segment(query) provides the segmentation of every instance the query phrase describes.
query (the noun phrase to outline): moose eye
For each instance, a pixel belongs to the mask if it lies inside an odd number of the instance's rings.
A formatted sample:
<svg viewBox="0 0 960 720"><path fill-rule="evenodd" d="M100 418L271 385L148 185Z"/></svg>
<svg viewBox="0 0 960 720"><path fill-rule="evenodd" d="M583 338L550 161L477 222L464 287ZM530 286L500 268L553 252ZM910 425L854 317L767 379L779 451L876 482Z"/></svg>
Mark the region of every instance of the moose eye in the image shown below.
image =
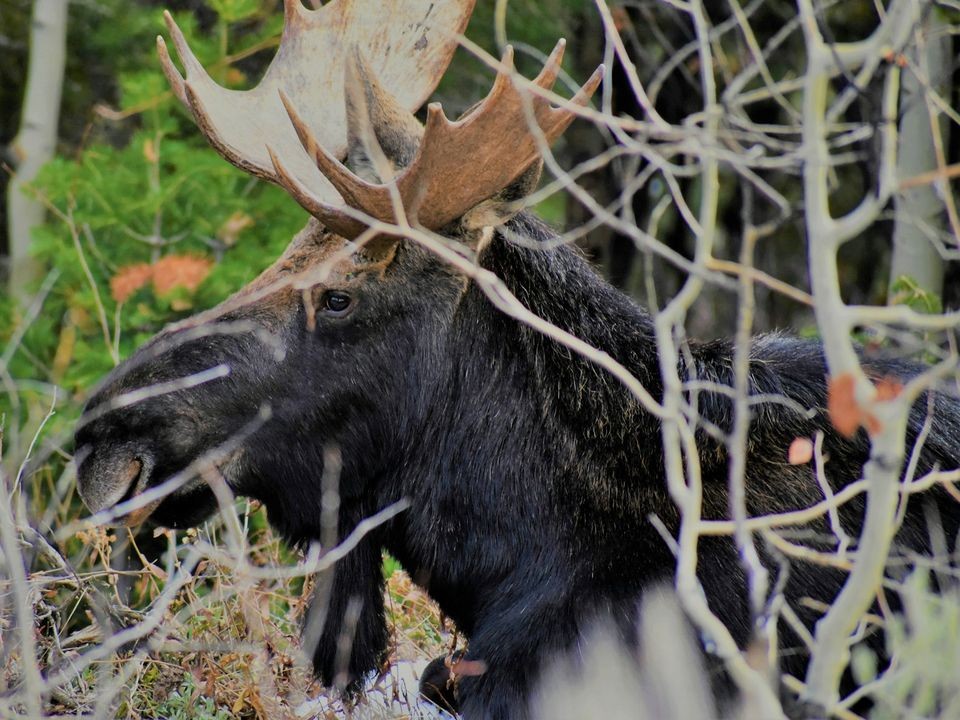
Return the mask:
<svg viewBox="0 0 960 720"><path fill-rule="evenodd" d="M351 308L353 301L350 295L341 291L332 290L324 293L321 300L321 307L324 312L330 315L338 316L342 316Z"/></svg>

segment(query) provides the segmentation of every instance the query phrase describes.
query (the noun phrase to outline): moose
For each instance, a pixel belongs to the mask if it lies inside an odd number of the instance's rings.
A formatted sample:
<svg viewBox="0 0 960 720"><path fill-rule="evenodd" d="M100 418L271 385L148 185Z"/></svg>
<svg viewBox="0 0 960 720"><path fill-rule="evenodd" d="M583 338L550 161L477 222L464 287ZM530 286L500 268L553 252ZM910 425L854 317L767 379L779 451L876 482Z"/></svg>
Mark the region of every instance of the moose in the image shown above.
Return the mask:
<svg viewBox="0 0 960 720"><path fill-rule="evenodd" d="M216 457L217 474L233 493L258 499L285 540L301 545L330 540L323 495L334 447L339 497L332 540L340 541L384 508L400 508L366 532L332 570L320 626L309 648L319 678L349 688L384 662L388 640L383 597L382 552L390 552L470 640L465 656L485 670L458 678L456 702L467 720L527 717L529 699L546 662L571 649L596 622L612 623L626 643L636 642L638 604L645 590L672 578L676 562L662 529L676 533L681 518L666 486L660 420L620 381L589 358L499 308L477 278L494 276L531 313L620 362L655 400L664 394L650 312L602 280L585 259L523 205L540 178L543 148L559 137L602 80L601 67L567 103L554 107L549 92L561 68L562 41L533 82L518 80L506 51L489 96L453 122L437 103L428 106L424 125L413 115L439 82L470 16L474 0L335 0L314 11L288 0L280 49L259 85L246 93L224 89L209 78L168 13L169 31L185 71L181 75L159 37L161 63L175 93L213 146L232 164L284 188L312 217L273 266L222 304L165 329L113 372L90 399L75 434L79 494L93 513L149 497L127 520L176 527L196 525L217 509L217 494L204 475L190 471L202 457ZM753 339L748 370L753 404L745 481L748 512L763 515L806 507L824 498L810 466L788 463L792 440L822 434L827 478L835 491L859 479L870 448L865 431L847 439L832 427L827 411L827 371L822 348L814 341L774 333ZM692 341L680 367L683 378L710 384L693 395L705 518L728 518L728 450L722 436L733 427L733 344ZM698 574L709 606L744 646L753 632L744 569L733 539L716 536L700 540ZM912 443L924 432L917 473L960 464L960 400L939 391L914 409L908 435ZM836 568L794 563L782 580L782 594L811 629L846 577ZM909 502L895 546L904 557L931 551L926 526L931 502L952 548L960 514L948 494L937 488ZM914 377L920 365L862 354L870 377ZM807 661L799 637L787 627L779 634L784 670L797 674ZM854 538L862 520L863 502L843 506L840 520ZM782 571L782 559L763 551L772 573ZM179 478L158 498L148 494ZM809 529L829 534L825 520Z"/></svg>

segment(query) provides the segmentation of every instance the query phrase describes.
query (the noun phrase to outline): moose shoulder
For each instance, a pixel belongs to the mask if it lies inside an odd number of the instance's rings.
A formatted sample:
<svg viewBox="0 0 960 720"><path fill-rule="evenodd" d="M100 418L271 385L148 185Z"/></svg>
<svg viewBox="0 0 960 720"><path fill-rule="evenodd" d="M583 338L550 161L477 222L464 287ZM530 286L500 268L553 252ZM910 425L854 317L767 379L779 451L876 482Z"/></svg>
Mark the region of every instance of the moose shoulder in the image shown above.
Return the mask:
<svg viewBox="0 0 960 720"><path fill-rule="evenodd" d="M315 669L327 683L356 680L382 663L387 647L380 554L389 550L470 638L467 659L482 661L485 673L460 679L457 696L466 719L520 717L546 659L571 647L598 619L611 622L633 643L641 593L675 572L672 552L651 517L675 534L680 518L664 481L660 422L606 370L500 311L467 274L394 227L398 202L419 227L458 243L533 313L605 352L629 370L656 400L663 392L649 313L603 281L543 223L518 207L539 176L539 142L557 137L573 116L500 75L489 98L455 124L432 107L425 129L410 115L437 83L473 2L446 3L439 18L432 2L393 2L355 17L391 17L378 42L362 44L363 32L346 23L345 0L311 11L290 0L282 49L260 87L248 96L219 95L171 22L170 28L188 73L184 79L161 50L174 89L227 160L283 186L314 216L272 268L221 306L164 331L113 372L93 399L76 433L79 491L92 511L109 509L180 475L183 482L136 514L173 527L197 523L217 506L207 482L184 474L198 459L218 453L219 471L232 491L263 500L272 522L293 543L325 540L323 493L326 450L339 449L337 539L380 510L403 500L407 509L370 531L335 567L314 652ZM748 511L756 515L808 507L824 497L809 467L788 464L790 442L822 432L827 477L835 491L859 478L869 448L863 432L848 441L834 432L826 416L826 365L817 343L769 334L753 341L750 366L752 409L746 481ZM726 435L733 425L731 344L692 342L680 373L691 384L689 416L695 419L706 518L728 516ZM750 638L751 623L741 562L730 537L703 537L698 570L708 602L741 644ZM909 441L930 423L915 472L959 465L960 402L938 394L914 410ZM813 608L834 598L845 574L827 567L796 564L785 579L784 594L808 628L820 617ZM923 499L908 503L896 547L905 554L930 552ZM324 50L310 33L341 49L359 45L374 56L326 57L327 69L292 49ZM947 538L956 537L960 513L945 492L929 493ZM868 375L909 378L923 369L903 362L863 359ZM853 501L842 509L841 522L855 538L863 509ZM559 47L536 83L547 89L559 69ZM784 653L783 668L797 675L806 661L802 652ZM239 131L229 117L260 112L264 117ZM341 638L353 638L346 666L339 667ZM784 648L801 644L787 628L779 636ZM582 105L600 80L597 74L575 101ZM270 137L249 136L255 126L277 129ZM807 528L830 536L828 523L816 521ZM310 87L322 88L322 98L302 95ZM530 110L539 127L528 129Z"/></svg>

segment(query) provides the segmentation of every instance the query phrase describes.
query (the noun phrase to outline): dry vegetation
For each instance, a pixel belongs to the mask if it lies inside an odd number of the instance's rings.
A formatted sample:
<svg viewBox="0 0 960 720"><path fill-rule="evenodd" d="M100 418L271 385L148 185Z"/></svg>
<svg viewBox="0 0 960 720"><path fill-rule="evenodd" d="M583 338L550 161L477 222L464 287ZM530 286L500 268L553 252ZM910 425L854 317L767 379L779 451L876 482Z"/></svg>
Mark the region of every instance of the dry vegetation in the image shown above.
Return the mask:
<svg viewBox="0 0 960 720"><path fill-rule="evenodd" d="M238 503L236 516L245 531L242 567L218 550L225 530L222 521L212 521L195 530L136 532L123 528L92 527L73 521L69 495L51 543L34 534L38 554L26 582L34 619L34 638L27 654L5 642L3 680L8 691L29 687L41 669L50 690L43 712L52 716L76 716L142 718L224 718L341 717L344 705L317 686L298 646L303 617L314 589L314 580L300 576L270 577L269 568L288 568L303 556L286 548L269 530L263 510L246 502ZM422 663L444 652L456 638L446 631L435 606L390 559L385 557L386 603L392 634L390 662ZM358 716L399 717L407 699L384 678L371 680L369 697L359 702ZM9 704L2 716L28 709L22 702ZM256 578L243 573L243 567L258 570ZM4 596L8 598L14 589L6 582Z"/></svg>

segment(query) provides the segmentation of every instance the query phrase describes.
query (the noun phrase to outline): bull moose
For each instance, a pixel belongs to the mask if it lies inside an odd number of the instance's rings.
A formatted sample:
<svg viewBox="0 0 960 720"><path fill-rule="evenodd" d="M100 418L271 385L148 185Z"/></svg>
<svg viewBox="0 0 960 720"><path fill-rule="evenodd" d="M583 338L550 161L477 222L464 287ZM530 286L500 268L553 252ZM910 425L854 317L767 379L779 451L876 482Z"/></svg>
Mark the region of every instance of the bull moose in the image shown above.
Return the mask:
<svg viewBox="0 0 960 720"><path fill-rule="evenodd" d="M433 103L423 125L412 114L433 90L451 58L475 0L335 0L314 11L288 0L281 48L259 86L245 93L223 89L208 77L169 14L165 19L186 73L181 75L158 37L159 56L173 89L213 146L232 164L282 186L313 216L274 265L223 304L164 330L112 373L91 399L76 432L79 493L92 511L109 510L179 477L166 495L142 504L131 519L175 527L196 525L217 508L215 493L204 479L186 471L210 456L231 491L263 501L272 524L292 543L308 544L324 537L323 477L330 447L339 450L336 540L384 508L403 502L404 509L372 529L335 566L312 656L320 679L355 681L382 664L387 646L381 565L384 549L396 557L470 640L466 658L482 661L485 672L459 679L456 698L467 719L526 717L527 700L546 660L569 649L598 620L609 622L631 643L642 592L675 572L672 551L651 516L675 533L680 519L665 482L660 421L639 398L597 363L500 307L494 275L526 310L620 362L656 401L664 394L650 313L610 285L523 204L540 177L542 149L560 135L601 82L602 68L562 107L549 102L564 48L561 41L533 83L518 80L506 51L490 95L454 123ZM836 490L858 479L869 452L866 433L847 439L833 430L825 409L827 368L818 343L774 333L754 338L749 371L753 405L746 477L747 507L754 515L807 507L824 497L809 467L786 462L791 440L823 433L829 480ZM680 372L685 379L709 381L694 399L705 517L727 517L728 452L722 436L732 428L733 345L691 342ZM741 559L730 537L702 538L698 573L709 605L741 644L751 635ZM912 443L928 423L916 472L956 467L960 458L960 401L940 392L929 420L918 402L908 435ZM845 577L835 568L794 563L782 589L808 628L819 618L815 603L797 604L801 596L829 604ZM896 544L904 554L929 552L923 502L911 499ZM867 375L912 377L919 365L863 356ZM956 536L960 514L944 492L929 492L947 538ZM841 512L854 537L864 506L852 501ZM797 674L806 661L802 652L783 653L783 668ZM348 623L352 645L344 661L337 647ZM779 635L783 647L802 644L788 627ZM772 553L765 553L772 572L782 567Z"/></svg>

